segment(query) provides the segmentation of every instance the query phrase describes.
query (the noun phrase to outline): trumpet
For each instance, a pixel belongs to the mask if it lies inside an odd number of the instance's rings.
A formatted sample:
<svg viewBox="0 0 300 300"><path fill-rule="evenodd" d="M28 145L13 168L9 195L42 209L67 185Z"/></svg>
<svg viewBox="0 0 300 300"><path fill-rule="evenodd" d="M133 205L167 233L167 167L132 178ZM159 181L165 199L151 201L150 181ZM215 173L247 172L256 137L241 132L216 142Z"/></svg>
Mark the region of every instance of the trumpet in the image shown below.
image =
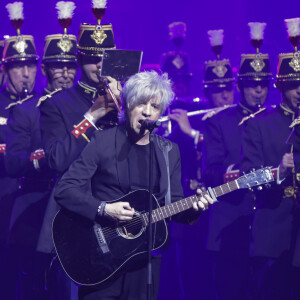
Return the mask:
<svg viewBox="0 0 300 300"><path fill-rule="evenodd" d="M187 115L188 117L197 115L204 114L211 112L217 112L226 108L229 107L236 106L234 105L226 105L223 107L217 107L209 109L200 110L189 112L187 112ZM170 120L169 116L164 116L159 119L160 122L165 122Z"/></svg>

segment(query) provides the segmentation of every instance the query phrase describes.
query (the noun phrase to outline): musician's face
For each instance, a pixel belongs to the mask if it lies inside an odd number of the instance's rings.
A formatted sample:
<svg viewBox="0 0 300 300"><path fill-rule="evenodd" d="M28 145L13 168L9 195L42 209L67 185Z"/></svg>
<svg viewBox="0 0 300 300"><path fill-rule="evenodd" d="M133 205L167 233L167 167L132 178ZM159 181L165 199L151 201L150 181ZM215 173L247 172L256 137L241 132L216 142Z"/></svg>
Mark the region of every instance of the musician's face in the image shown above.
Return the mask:
<svg viewBox="0 0 300 300"><path fill-rule="evenodd" d="M291 109L295 109L297 108L297 104L300 103L300 82L290 82L288 83L284 83L282 86L282 92L283 100Z"/></svg>
<svg viewBox="0 0 300 300"><path fill-rule="evenodd" d="M80 61L80 65L82 72L82 81L87 84L94 87L97 87L100 81L98 75L101 68L102 62L102 58L100 57L85 56L81 56Z"/></svg>
<svg viewBox="0 0 300 300"><path fill-rule="evenodd" d="M141 123L146 120L147 121L156 121L159 119L161 112L162 109L161 104L161 99L152 98L152 99L147 102L139 104L133 108L129 110L128 115L129 125L132 131L137 135L143 135L143 134L148 132L148 130L144 131L143 131Z"/></svg>
<svg viewBox="0 0 300 300"><path fill-rule="evenodd" d="M8 91L14 94L18 94L18 95L22 94L23 88L27 87L28 92L31 93L32 92L34 88L37 69L37 63L35 62L26 61L22 61L20 62L14 62L10 63L5 66L5 70L7 74L8 77L7 84Z"/></svg>
<svg viewBox="0 0 300 300"><path fill-rule="evenodd" d="M253 108L264 105L265 102L268 94L269 86L269 80L255 81L248 80L242 83L242 92L244 100L249 107Z"/></svg>
<svg viewBox="0 0 300 300"><path fill-rule="evenodd" d="M73 63L58 62L54 63L51 63L47 65L42 65L42 68L43 74L47 76L47 88L51 91L55 90L59 88L69 88L73 86L75 78L77 71L77 67L76 63Z"/></svg>
<svg viewBox="0 0 300 300"><path fill-rule="evenodd" d="M230 86L225 88L221 88L215 87L216 88L211 88L209 92L209 96L211 103L213 107L222 107L226 105L232 105L234 101L234 95L233 88L234 87Z"/></svg>

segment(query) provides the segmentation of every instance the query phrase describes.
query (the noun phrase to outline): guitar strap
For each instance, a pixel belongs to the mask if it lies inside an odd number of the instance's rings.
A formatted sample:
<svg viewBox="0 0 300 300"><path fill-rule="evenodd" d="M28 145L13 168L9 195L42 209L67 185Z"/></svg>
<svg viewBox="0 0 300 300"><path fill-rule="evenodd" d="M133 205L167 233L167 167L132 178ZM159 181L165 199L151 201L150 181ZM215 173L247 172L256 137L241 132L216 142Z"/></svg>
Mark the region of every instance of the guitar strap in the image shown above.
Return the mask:
<svg viewBox="0 0 300 300"><path fill-rule="evenodd" d="M156 135L153 135L157 138L156 139L158 146L163 153L167 168L167 173L168 187L167 192L165 198L165 205L170 204L171 202L170 180L169 162L169 158L168 153L172 148L172 143L168 140L165 139L160 136Z"/></svg>

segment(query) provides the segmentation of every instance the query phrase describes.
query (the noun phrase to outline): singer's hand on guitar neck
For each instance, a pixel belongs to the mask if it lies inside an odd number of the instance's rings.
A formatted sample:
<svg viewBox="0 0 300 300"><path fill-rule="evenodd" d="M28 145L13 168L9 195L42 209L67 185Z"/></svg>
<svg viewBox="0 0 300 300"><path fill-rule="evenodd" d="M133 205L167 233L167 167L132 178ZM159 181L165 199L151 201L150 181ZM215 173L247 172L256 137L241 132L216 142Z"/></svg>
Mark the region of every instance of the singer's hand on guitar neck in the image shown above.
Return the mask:
<svg viewBox="0 0 300 300"><path fill-rule="evenodd" d="M197 189L198 201L193 203L193 207L195 211L199 211L200 210L204 211L204 210L208 209L209 206L214 202L212 198L207 194L203 193L201 189Z"/></svg>
<svg viewBox="0 0 300 300"><path fill-rule="evenodd" d="M98 93L97 98L96 98L94 103L88 112L93 118L96 121L103 117L109 112L116 109L116 106L109 92L108 91L106 95L99 95ZM120 96L122 88L120 82L109 76L105 77L109 80L109 85L116 98L117 99L120 106L121 106L121 98Z"/></svg>

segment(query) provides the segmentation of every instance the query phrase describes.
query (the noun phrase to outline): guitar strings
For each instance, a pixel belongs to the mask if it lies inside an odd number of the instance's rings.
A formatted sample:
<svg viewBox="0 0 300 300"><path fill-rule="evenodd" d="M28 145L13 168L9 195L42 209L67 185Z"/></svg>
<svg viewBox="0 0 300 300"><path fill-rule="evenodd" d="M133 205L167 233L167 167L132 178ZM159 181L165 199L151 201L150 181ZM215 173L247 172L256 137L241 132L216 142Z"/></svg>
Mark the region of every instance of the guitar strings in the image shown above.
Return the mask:
<svg viewBox="0 0 300 300"><path fill-rule="evenodd" d="M125 226L117 226L113 228L105 228L101 231L109 237L113 237L118 228L124 227L129 231L139 227L143 227L143 226L143 222L142 222L141 218L135 218L134 220L130 221L128 221L130 222L123 225ZM142 226L136 226L140 224L142 225Z"/></svg>
<svg viewBox="0 0 300 300"><path fill-rule="evenodd" d="M113 237L115 235L119 235L116 232L118 228L124 227L129 231L137 228L136 224L137 225L139 225L139 223L143 224L143 221L140 219L144 218L141 216L140 218L138 217L135 218L128 223L123 226L117 226L113 228L105 228L101 231L109 237ZM166 218L169 216L166 210L168 208L170 213L171 211L171 216L174 212L176 213L177 212L176 207L177 205L177 209L179 209L178 205L180 205L183 209L185 204L181 201L185 200L185 201L189 200L193 202L194 202L192 198L194 196L192 196L173 203L169 206L170 205L159 208L162 210L163 208L166 212L162 212L164 218ZM156 223L155 218L158 218L158 220L161 220L159 210L155 209L153 212L152 220L154 220L152 224ZM147 214L147 224L148 222L148 212ZM174 205L176 202L176 206ZM140 227L144 226L142 225L143 226L138 226ZM145 215L144 213L143 216ZM164 215L166 214L167 216Z"/></svg>

